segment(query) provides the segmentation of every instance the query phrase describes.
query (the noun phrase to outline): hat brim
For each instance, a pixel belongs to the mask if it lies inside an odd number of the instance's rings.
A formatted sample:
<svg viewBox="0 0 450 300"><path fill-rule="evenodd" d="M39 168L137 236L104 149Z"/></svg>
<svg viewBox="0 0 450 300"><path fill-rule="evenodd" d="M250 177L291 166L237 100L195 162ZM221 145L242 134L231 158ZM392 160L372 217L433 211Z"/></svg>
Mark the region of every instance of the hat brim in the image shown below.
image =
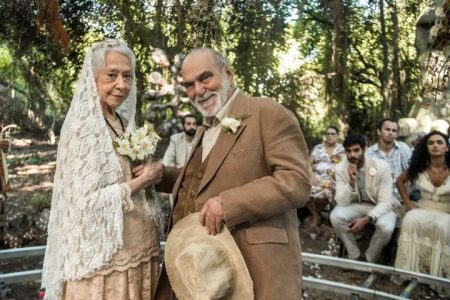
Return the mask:
<svg viewBox="0 0 450 300"><path fill-rule="evenodd" d="M165 253L165 260L166 270L172 287L177 297L182 300L187 299L192 299L192 296L183 282L181 275L177 270L175 263L176 258L182 248L183 250L190 242L194 242L200 239L211 239L220 244L226 250L236 269L236 283L231 295L226 299L246 300L254 299L253 287L253 283L246 265L241 253L228 229L224 225L221 232L213 236L208 234L206 228L201 226L198 213L193 213L179 221L173 228L169 234L166 242Z"/></svg>

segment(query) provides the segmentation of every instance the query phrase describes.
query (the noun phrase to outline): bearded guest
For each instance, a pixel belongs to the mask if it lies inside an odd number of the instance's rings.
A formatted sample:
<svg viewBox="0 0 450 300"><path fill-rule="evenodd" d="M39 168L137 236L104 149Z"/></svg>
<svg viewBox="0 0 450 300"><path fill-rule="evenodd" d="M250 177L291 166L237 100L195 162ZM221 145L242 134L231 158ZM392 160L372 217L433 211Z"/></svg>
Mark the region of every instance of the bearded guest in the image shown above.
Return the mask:
<svg viewBox="0 0 450 300"><path fill-rule="evenodd" d="M135 130L136 91L135 86L135 56L127 46L116 40L107 40L94 45L88 49L72 101L61 130L48 231L48 238L43 269L42 285L45 289L45 299L123 299L152 299L158 272L159 236L156 224L158 213L155 201L148 203L143 189L160 181L162 171L159 165L148 163L142 164L134 177L129 159L118 154L113 146L113 139Z"/></svg>
<svg viewBox="0 0 450 300"><path fill-rule="evenodd" d="M310 194L308 151L297 120L288 110L271 99L249 97L234 85L232 70L223 55L211 49L198 49L191 52L184 61L182 67L183 84L191 102L204 117L204 126L199 128L190 157L182 170L168 167L164 168L163 180L158 188L167 191L173 187L174 207L171 217L169 229L191 213L199 212L199 222L210 235L216 235L226 226L231 233L244 259L252 280L256 299L301 299L301 250L296 209L304 205ZM167 273L163 271L157 289L156 299L173 299Z"/></svg>
<svg viewBox="0 0 450 300"><path fill-rule="evenodd" d="M347 159L337 165L335 169L336 183L336 192L335 199L337 204L331 213L330 218L334 230L348 251L348 258L363 261L374 263L378 262L382 250L389 241L396 225L396 216L393 210L392 179L389 165L384 161L365 155L366 149L366 140L362 135L352 134L347 136L343 144ZM355 239L355 234L362 231L369 223L375 224L375 230L365 254L361 253Z"/></svg>
<svg viewBox="0 0 450 300"><path fill-rule="evenodd" d="M175 134L170 137L170 143L165 153L162 161L165 166L183 167L191 151L193 143L197 128L197 124L196 117L191 114L186 114L182 119L183 131L179 133Z"/></svg>

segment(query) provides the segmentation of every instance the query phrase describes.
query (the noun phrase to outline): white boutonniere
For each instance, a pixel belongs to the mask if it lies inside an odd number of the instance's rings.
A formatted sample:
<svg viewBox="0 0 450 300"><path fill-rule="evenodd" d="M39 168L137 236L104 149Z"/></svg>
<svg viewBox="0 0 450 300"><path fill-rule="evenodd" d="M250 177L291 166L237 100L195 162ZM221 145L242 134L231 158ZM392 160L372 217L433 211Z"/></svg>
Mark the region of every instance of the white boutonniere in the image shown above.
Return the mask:
<svg viewBox="0 0 450 300"><path fill-rule="evenodd" d="M373 168L369 168L369 175L373 176L376 175L376 171L377 172L375 168L371 167Z"/></svg>
<svg viewBox="0 0 450 300"><path fill-rule="evenodd" d="M232 116L224 118L220 123L221 126L223 131L227 133L236 133L236 132L242 124L242 121L248 117L250 115L244 115L246 116L242 116L234 117Z"/></svg>
<svg viewBox="0 0 450 300"><path fill-rule="evenodd" d="M220 124L222 126L222 130L223 130L227 133L235 133L241 125L241 121L235 118L229 117L227 117L223 119Z"/></svg>

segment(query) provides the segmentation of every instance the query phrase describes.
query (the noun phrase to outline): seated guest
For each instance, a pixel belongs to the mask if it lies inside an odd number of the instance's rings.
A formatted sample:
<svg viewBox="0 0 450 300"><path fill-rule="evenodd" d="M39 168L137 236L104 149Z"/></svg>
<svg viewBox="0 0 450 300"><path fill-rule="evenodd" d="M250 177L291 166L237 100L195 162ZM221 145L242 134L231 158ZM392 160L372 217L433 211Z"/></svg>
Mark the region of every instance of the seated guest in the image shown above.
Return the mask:
<svg viewBox="0 0 450 300"><path fill-rule="evenodd" d="M444 133L433 131L424 137L414 150L409 168L399 176L396 183L404 202L409 210L403 219L396 258L395 267L429 274L435 276L450 278L450 178L449 173L450 161L448 137ZM407 181L416 182L421 192L422 198L416 203L412 202L406 191L405 185ZM446 290L447 296L450 296L450 290Z"/></svg>
<svg viewBox="0 0 450 300"><path fill-rule="evenodd" d="M191 151L197 127L197 122L195 116L192 114L186 114L182 119L183 131L175 134L170 137L170 143L165 153L162 161L165 166L183 167Z"/></svg>
<svg viewBox="0 0 450 300"><path fill-rule="evenodd" d="M320 224L320 213L325 206L332 200L335 188L334 173L335 164L339 163L342 159L344 155L344 149L342 144L338 143L338 129L333 126L328 126L325 132L325 142L315 146L310 156L310 162L312 170L311 180L312 186L310 198L306 205L312 216L312 220L309 225L310 229Z"/></svg>
<svg viewBox="0 0 450 300"><path fill-rule="evenodd" d="M378 142L367 149L366 156L374 157L384 161L389 164L393 181L393 194L395 198L395 210L398 217L403 217L407 209L398 201L402 199L401 198L395 185L394 184L399 175L408 167L408 163L412 153L410 147L405 143L397 140L399 129L399 125L397 121L393 119L386 118L379 121L377 128Z"/></svg>
<svg viewBox="0 0 450 300"><path fill-rule="evenodd" d="M389 242L396 223L396 216L392 210L393 197L392 192L392 179L389 165L384 161L371 157L365 156L366 142L364 136L353 134L346 137L343 144L347 159L337 165L335 170L336 180L336 194L335 198L337 205L333 210L330 217L333 228L346 247L349 259L366 260L370 262L377 262L380 254L385 245ZM365 255L362 255L353 235L366 227L370 223L375 224L375 231Z"/></svg>

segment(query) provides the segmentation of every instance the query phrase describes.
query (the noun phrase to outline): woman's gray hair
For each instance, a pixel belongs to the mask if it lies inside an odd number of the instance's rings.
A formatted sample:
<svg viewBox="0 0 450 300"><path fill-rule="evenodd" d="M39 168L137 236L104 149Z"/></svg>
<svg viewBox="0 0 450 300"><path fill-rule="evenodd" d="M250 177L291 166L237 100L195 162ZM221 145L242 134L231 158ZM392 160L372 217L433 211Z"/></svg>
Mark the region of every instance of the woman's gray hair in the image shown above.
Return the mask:
<svg viewBox="0 0 450 300"><path fill-rule="evenodd" d="M92 64L93 72L96 79L98 75L98 73L105 64L105 58L107 53L112 52L117 52L122 54L126 56L130 59L132 72L134 78L135 70L135 64L136 60L133 51L125 44L118 40L113 39L109 39L104 41L97 44L94 48L92 52Z"/></svg>

